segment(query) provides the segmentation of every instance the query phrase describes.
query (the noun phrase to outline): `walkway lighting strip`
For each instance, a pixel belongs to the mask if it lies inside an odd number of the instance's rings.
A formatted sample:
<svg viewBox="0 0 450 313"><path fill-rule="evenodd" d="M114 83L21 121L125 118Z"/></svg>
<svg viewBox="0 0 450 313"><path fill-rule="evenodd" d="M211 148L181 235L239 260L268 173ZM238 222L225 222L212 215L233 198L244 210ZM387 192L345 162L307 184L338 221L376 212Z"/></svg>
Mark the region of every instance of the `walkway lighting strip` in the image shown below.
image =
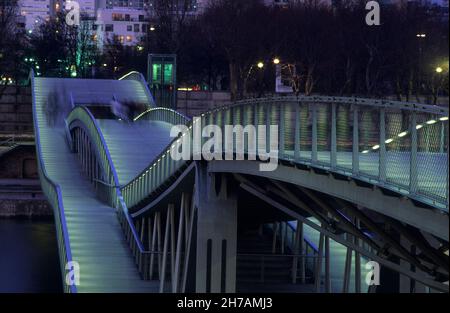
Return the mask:
<svg viewBox="0 0 450 313"><path fill-rule="evenodd" d="M432 125L438 122L436 121L438 120L431 119L424 123L427 125ZM404 131L396 135L400 138L405 137L408 133L408 131ZM443 121L448 121L448 116L444 116L444 117L439 118L439 121L445 122ZM394 142L394 138L390 138L384 141L387 144ZM419 124L415 126L417 130L423 128L424 124ZM370 149L375 150L376 150L380 148L380 146L379 145L375 145ZM365 150L361 152L364 154L370 153L368 152L371 150Z"/></svg>

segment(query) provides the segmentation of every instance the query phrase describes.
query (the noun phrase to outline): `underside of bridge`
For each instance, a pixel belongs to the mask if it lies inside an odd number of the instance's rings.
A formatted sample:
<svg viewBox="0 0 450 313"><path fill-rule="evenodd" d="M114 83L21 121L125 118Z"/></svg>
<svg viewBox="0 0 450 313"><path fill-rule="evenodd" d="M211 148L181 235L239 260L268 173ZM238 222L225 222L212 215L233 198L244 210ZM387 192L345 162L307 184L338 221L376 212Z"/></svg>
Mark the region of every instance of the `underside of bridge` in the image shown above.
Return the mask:
<svg viewBox="0 0 450 313"><path fill-rule="evenodd" d="M448 168L441 162L448 159L448 139L441 130L448 129L448 112L438 112L432 108L412 108L396 103L383 103L330 98L281 100L268 99L257 102L244 102L203 114L200 120L201 125L232 125L262 122L269 128L270 124L280 121L280 158L274 171L259 171L262 160L231 161L198 159L174 160L170 153L186 134L191 137L193 122L173 110L154 107L148 88L137 72L119 81L31 78L33 87L33 107L40 176L44 192L54 209L62 271L67 272L66 264L79 263L81 278L77 285L64 281L65 292L256 292L448 292L449 268L448 221ZM130 99L145 105L145 111L128 123L110 114L110 99ZM52 124L44 106L53 87L70 90L70 96L58 103L65 118ZM376 116L382 130L373 130L370 149L358 139L371 137L357 126L366 107ZM401 119L408 119L407 130L402 126L392 131L385 110L401 110ZM338 114L352 120L353 126L345 131L350 143L339 137ZM395 140L387 138L386 129L400 141L410 135L409 141L398 145L397 150L386 146ZM186 131L174 139L170 137L172 125L186 125ZM437 132L443 136L432 141L425 138L424 131L434 136ZM283 122L289 110L295 116L291 124ZM247 146L244 155L249 159L251 152ZM332 123L325 126L328 114Z"/></svg>
<svg viewBox="0 0 450 313"><path fill-rule="evenodd" d="M191 251L188 257L193 262L187 275L195 279L196 284L190 284L190 291L205 292L263 291L296 292L418 292L446 290L443 282L448 281L448 241L375 211L324 193L285 182L252 175L234 173L212 172L212 166L206 162L194 163L186 170L185 183L167 192L164 202L149 201L144 213L135 212L137 225L156 225L156 229L170 229L161 235L163 243L166 233L175 242L160 245L163 255L177 254L178 245ZM371 260L380 263L381 279L385 284L368 286L365 282L370 269L364 265ZM194 229L183 228L188 222L182 220L187 216L195 219ZM174 259L174 274L181 263ZM188 243L177 242L184 236L188 239ZM157 238L151 250L158 249ZM208 177L203 180L195 177ZM171 212L169 216L163 212Z"/></svg>

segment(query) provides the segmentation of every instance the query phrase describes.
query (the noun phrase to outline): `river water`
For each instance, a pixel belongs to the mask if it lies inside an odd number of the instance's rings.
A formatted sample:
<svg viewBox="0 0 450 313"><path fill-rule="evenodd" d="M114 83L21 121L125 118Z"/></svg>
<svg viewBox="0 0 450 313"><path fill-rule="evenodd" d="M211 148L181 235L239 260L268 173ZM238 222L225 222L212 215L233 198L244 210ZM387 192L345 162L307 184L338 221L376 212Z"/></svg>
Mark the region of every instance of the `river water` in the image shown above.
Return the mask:
<svg viewBox="0 0 450 313"><path fill-rule="evenodd" d="M17 293L57 293L62 292L62 282L59 264L55 226L52 218L46 219L4 219L0 218L0 293L6 292Z"/></svg>

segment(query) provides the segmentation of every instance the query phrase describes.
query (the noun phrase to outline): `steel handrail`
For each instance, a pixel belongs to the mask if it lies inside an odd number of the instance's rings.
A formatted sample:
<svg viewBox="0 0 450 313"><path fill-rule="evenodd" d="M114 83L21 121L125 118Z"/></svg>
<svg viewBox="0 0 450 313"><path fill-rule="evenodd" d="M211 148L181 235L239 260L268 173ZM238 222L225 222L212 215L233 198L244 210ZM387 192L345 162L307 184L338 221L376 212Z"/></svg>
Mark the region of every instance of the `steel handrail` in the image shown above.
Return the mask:
<svg viewBox="0 0 450 313"><path fill-rule="evenodd" d="M136 71L132 71L119 78L119 80L127 80L127 79L139 81L143 86L148 99L149 99L149 106L152 107L156 107L155 101L153 96L145 79L142 73Z"/></svg>
<svg viewBox="0 0 450 313"><path fill-rule="evenodd" d="M310 102L319 103L325 101L333 101L333 103L345 103L376 106L386 108L390 106L400 106L404 109L411 110L417 110L421 112L432 112L444 117L448 113L448 109L425 105L419 105L414 104L391 101L368 99L364 99L337 97L329 97L315 96L309 97L303 96L301 97L276 97L265 99L242 100L222 107L213 109L202 114L202 122L210 117L214 118L214 113L219 112L226 114L235 108L242 108L248 105L266 105L278 102L285 103L289 101L300 102ZM372 184L380 186L403 194L406 192L411 198L419 200L420 193L413 194L404 186L399 185L395 182L389 181L389 182L376 179L370 175L361 172L356 175L351 170L340 167L338 164L334 166L311 160L299 160L300 163L308 164L310 166L333 171L354 178L367 181ZM122 188L127 203L129 207L134 206L145 197L139 195L136 198L136 193L132 190L135 185L148 174L153 168L160 168L158 164L162 159L167 157L170 150L175 147L175 142L180 139L181 135L176 138L155 158L153 162L130 182ZM431 194L426 194L427 198L439 203L442 199L438 196ZM166 174L166 179L170 177L166 172L174 172L178 169L172 170L170 168L162 170ZM192 128L192 121L187 121L186 125ZM423 129L427 126L424 122ZM280 160L285 159L281 155ZM164 182L160 180L160 185ZM151 190L146 196L152 192ZM292 161L292 158L287 161Z"/></svg>
<svg viewBox="0 0 450 313"><path fill-rule="evenodd" d="M177 117L177 118L171 120L169 116L165 116L168 118L165 121L175 124L175 123L171 121L176 121L178 120L184 124L188 123L191 119L185 115L177 111L170 108L160 107L154 107L156 108L151 108L143 112L136 117L135 116L134 121L143 120L141 119L146 119L148 115L151 115L152 113L159 112L167 112L167 113Z"/></svg>
<svg viewBox="0 0 450 313"><path fill-rule="evenodd" d="M65 267L67 263L72 261L72 257L70 245L70 241L65 218L64 207L62 199L62 195L60 186L54 182L47 174L42 158L42 150L40 140L40 132L38 123L37 114L35 91L34 71L31 68L29 75L29 79L31 83L32 95L32 99L33 107L32 105L34 123L35 137L37 153L39 175L43 184L43 191L49 201L52 205L55 213L55 219L60 229L61 234L57 237L60 239L59 247L64 249L60 251L61 265L61 271L63 278L63 284L66 292L77 293L77 288L75 284L68 286L65 277Z"/></svg>
<svg viewBox="0 0 450 313"><path fill-rule="evenodd" d="M145 250L140 240L134 225L129 215L125 202L123 203L118 176L110 153L99 124L88 108L80 106L78 106L70 113L67 119L69 121L69 125L78 120L86 126L90 123L93 127L87 127L89 138L90 137L94 147L100 155L104 154L104 158L100 158L100 161L103 161L103 169L109 171L106 176L112 175L112 180L113 184L110 184L116 195L115 199L111 199L111 205L119 210L119 214L123 214L125 216L137 245L140 251L144 251ZM100 144L100 148L95 142L94 137L97 137L97 140Z"/></svg>

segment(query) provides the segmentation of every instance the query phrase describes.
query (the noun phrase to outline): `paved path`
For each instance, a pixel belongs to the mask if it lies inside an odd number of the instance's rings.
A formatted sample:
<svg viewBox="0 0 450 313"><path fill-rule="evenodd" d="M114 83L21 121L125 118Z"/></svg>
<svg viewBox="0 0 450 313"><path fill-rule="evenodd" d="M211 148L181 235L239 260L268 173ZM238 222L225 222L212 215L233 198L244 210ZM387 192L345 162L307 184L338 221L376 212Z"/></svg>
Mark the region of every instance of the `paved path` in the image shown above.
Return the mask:
<svg viewBox="0 0 450 313"><path fill-rule="evenodd" d="M104 204L97 199L90 184L82 175L80 171L80 166L75 154L71 153L66 142L63 126L49 127L43 109L43 104L46 100L48 92L55 87L53 82L57 82L59 86L63 85L66 89L75 89L90 85L90 89L95 88L96 81L83 83L77 82L72 86L73 80L58 80L43 78L35 78L35 91L37 114L37 122L40 129L40 142L42 149L42 158L47 172L50 178L61 187L69 237L73 260L80 264L80 284L77 288L79 292L157 292L159 283L141 280L129 248L126 243L114 209ZM115 85L128 85L128 94L137 94L140 90L133 90L139 86L130 81L103 81L101 90L117 91L122 90L126 91L123 86L117 89Z"/></svg>

